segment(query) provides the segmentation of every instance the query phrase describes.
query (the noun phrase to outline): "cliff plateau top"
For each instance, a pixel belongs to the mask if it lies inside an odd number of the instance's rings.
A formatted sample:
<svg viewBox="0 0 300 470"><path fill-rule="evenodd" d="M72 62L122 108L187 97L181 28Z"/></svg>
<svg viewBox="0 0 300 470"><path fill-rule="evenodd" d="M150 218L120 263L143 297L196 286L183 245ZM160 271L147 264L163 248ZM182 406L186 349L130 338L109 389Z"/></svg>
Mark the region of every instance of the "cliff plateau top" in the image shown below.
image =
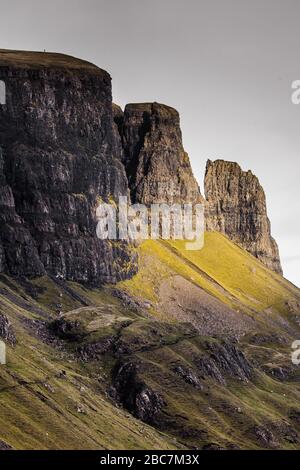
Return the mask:
<svg viewBox="0 0 300 470"><path fill-rule="evenodd" d="M44 68L48 69L71 70L85 71L99 75L109 75L106 71L87 61L76 58L65 54L50 52L17 51L13 50L0 49L0 67L10 67L24 69L32 69L34 70Z"/></svg>

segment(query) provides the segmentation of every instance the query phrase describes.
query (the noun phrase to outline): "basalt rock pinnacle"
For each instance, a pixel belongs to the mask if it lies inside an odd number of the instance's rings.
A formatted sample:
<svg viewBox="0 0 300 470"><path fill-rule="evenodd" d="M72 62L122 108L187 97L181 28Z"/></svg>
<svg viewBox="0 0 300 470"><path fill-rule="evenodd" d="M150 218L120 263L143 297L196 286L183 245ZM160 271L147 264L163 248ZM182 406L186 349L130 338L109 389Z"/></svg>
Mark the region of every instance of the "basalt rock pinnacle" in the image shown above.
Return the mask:
<svg viewBox="0 0 300 470"><path fill-rule="evenodd" d="M206 168L205 180L206 214L206 226L208 231L217 231L226 235L260 260L269 268L281 274L282 272L277 244L271 235L270 224L267 213L265 193L256 176L250 171L244 172L237 163L220 160L212 161L208 160Z"/></svg>
<svg viewBox="0 0 300 470"><path fill-rule="evenodd" d="M157 203L196 203L202 200L198 185L193 175L188 155L183 148L179 114L174 108L158 103L140 103L138 104L128 104L125 108L123 122L121 127L124 150L124 161L133 201L146 204Z"/></svg>

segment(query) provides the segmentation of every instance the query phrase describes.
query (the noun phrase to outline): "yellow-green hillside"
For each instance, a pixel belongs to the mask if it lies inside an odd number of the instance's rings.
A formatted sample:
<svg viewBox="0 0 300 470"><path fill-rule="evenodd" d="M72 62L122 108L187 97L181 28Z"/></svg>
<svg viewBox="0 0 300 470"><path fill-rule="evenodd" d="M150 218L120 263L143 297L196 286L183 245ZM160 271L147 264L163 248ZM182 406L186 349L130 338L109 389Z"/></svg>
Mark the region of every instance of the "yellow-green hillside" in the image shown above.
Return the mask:
<svg viewBox="0 0 300 470"><path fill-rule="evenodd" d="M205 234L205 241L203 250L193 251L186 250L184 241L157 241L149 240L144 242L139 248L139 273L131 279L120 283L119 287L132 295L149 300L152 304L152 313L161 318L168 318L168 314L164 308L163 298L167 289L174 284L174 279L177 279L175 293L180 289L178 277L182 278L186 281L183 288L191 285L196 286L219 301L229 308L259 322L283 322L282 318L288 318L292 323L300 304L300 294L298 289L279 275L269 270L258 260L224 236L215 232ZM194 295L200 294L200 290L191 289Z"/></svg>

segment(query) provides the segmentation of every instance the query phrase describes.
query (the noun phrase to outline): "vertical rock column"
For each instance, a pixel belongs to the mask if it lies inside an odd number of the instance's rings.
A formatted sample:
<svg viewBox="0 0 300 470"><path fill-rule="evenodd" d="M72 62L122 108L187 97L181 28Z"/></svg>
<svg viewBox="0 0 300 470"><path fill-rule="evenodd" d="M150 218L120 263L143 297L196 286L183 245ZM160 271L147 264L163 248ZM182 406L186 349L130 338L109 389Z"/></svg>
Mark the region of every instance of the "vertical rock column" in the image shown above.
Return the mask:
<svg viewBox="0 0 300 470"><path fill-rule="evenodd" d="M124 149L124 160L131 193L132 201L147 204L161 202L168 203L198 203L202 201L199 188L193 174L188 156L183 147L179 116L176 110L168 106L156 103L143 103L141 104L129 104L125 107L123 123L118 119L121 131Z"/></svg>
<svg viewBox="0 0 300 470"><path fill-rule="evenodd" d="M267 213L265 193L256 176L250 171L244 172L237 163L220 160L212 161L208 160L206 168L205 181L206 213L206 227L208 231L217 231L222 233L251 253L270 269L282 274L278 248L276 242L271 235L270 224Z"/></svg>

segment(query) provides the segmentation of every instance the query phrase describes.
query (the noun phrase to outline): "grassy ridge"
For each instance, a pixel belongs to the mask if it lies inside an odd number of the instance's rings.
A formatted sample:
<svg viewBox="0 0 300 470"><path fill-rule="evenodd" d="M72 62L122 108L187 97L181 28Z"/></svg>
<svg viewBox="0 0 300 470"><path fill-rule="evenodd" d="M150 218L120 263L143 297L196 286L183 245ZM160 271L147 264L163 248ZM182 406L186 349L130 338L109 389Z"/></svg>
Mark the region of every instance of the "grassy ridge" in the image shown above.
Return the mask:
<svg viewBox="0 0 300 470"><path fill-rule="evenodd" d="M91 71L94 74L107 74L107 73L90 62L83 60L64 54L49 52L42 52L38 51L34 52L30 51L19 51L0 49L0 66L8 66L16 68L35 69L39 69L43 67L50 68L68 70L66 69L79 70Z"/></svg>

